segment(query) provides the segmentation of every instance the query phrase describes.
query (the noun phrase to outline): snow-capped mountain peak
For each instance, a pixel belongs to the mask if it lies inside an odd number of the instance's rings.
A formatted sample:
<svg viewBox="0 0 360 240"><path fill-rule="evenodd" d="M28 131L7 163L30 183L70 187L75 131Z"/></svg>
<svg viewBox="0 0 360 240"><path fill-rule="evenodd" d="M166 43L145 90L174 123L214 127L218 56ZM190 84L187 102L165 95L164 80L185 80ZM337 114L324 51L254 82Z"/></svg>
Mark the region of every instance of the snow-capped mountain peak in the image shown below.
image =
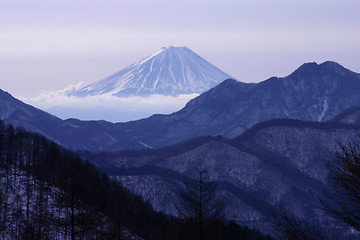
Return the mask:
<svg viewBox="0 0 360 240"><path fill-rule="evenodd" d="M82 97L90 95L95 95L110 94L116 96L124 96L135 95L140 96L152 94L173 95L195 93L201 93L213 87L224 80L231 77L186 47L175 47L171 46L162 48L157 52L101 80L75 91L70 92L67 94Z"/></svg>

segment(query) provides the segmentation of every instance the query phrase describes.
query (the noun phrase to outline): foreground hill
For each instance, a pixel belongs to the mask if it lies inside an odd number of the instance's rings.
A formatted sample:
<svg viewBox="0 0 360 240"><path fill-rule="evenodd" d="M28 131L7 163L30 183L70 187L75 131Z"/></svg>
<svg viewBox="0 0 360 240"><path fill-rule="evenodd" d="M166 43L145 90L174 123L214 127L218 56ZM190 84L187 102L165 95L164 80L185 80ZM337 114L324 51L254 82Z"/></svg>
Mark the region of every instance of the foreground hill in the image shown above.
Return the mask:
<svg viewBox="0 0 360 240"><path fill-rule="evenodd" d="M267 121L256 125L236 138L230 140L219 137L206 137L198 138L158 150L125 151L108 153L82 153L87 158L101 169L120 180L131 191L141 195L152 203L155 209L171 214L177 214L172 201L178 198L178 192L184 180L191 178L198 167L207 169L211 174L212 180L219 184L220 194L226 197L228 205L226 210L228 219L234 219L238 222L267 231L271 222L271 211L280 203L294 211L297 216L307 218L314 222L331 221L321 210L319 199L327 188L327 172L326 163L335 157L339 141L346 143L356 138L360 130L359 126L335 123L306 122L295 120L284 119Z"/></svg>
<svg viewBox="0 0 360 240"><path fill-rule="evenodd" d="M158 148L200 136L212 136L221 135L225 137L235 137L256 123L277 118L290 118L311 121L326 121L348 108L360 105L360 75L345 68L334 62L326 62L321 64L309 63L303 65L289 76L282 78L271 78L260 83L248 84L229 79L192 100L181 110L169 115L154 115L148 118L124 123L111 123L103 121L82 121L74 119L70 119L63 121L44 112L18 101L5 92L0 91L0 117L8 122L45 135L66 147L76 150L105 151L112 151L124 149Z"/></svg>

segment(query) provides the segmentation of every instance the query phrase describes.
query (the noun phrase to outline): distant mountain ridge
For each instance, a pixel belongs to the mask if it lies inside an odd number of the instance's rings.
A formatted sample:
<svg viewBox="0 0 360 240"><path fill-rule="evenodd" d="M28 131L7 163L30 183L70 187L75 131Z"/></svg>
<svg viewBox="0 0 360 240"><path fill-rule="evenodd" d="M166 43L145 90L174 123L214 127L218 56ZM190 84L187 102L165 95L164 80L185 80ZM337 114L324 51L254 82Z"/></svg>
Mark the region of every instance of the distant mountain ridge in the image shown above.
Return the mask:
<svg viewBox="0 0 360 240"><path fill-rule="evenodd" d="M50 129L57 125L61 125L63 121L59 118L25 103L15 98L8 93L0 89L0 119L1 119L8 123L11 123L15 126L21 126L30 131L36 132L53 139L51 135Z"/></svg>
<svg viewBox="0 0 360 240"><path fill-rule="evenodd" d="M122 97L131 95L140 96L154 94L169 95L173 95L196 93L201 93L215 86L230 76L214 66L186 47L175 47L171 46L162 48L158 52L131 65L101 80L75 91L69 92L67 94L79 97L108 94Z"/></svg>
<svg viewBox="0 0 360 240"><path fill-rule="evenodd" d="M310 121L327 121L341 112L351 107L360 106L360 75L345 68L335 62L326 62L321 64L309 63L303 65L287 77L281 78L274 77L259 83L244 83L229 79L188 102L184 108L177 112L167 115L156 115L140 120L122 123L111 123L103 121L82 121L74 119L69 119L64 121L38 110L34 112L34 108L6 95L8 98L0 98L0 112L0 117L7 121L45 135L66 147L76 150L103 151L113 151L125 149L157 148L173 144L199 136L215 136L220 135L230 138L235 137L257 123L277 118L289 118ZM8 112L13 112L9 116ZM42 124L37 123L42 120Z"/></svg>
<svg viewBox="0 0 360 240"><path fill-rule="evenodd" d="M330 122L339 123L344 123L349 124L360 125L360 107L353 107L335 116Z"/></svg>

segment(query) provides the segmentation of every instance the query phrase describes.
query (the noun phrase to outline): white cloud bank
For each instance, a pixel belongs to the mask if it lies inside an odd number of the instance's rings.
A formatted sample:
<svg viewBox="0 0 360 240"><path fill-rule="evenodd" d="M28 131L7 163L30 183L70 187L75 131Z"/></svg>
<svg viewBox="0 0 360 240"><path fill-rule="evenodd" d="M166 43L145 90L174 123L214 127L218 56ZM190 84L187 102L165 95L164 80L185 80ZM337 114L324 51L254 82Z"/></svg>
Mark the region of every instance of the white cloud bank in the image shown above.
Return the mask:
<svg viewBox="0 0 360 240"><path fill-rule="evenodd" d="M198 96L200 94L185 94L174 97L155 94L148 97L140 97L136 96L123 98L105 94L102 95L82 97L68 96L67 93L78 89L82 86L82 82L75 85L70 85L62 90L50 92L45 92L34 98L21 98L21 100L36 107L46 111L63 119L71 118L75 118L83 120L104 120L114 122L121 122L140 119L156 114L168 114L179 110L186 105L188 101Z"/></svg>

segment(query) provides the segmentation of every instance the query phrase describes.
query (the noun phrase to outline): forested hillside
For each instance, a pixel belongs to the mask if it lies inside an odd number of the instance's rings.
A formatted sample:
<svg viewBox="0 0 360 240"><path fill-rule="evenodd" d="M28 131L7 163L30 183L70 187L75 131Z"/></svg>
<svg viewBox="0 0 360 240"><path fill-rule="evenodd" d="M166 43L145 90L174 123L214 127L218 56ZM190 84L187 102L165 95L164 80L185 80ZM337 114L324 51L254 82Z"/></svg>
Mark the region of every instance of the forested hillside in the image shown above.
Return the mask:
<svg viewBox="0 0 360 240"><path fill-rule="evenodd" d="M148 239L189 239L189 233L195 228L186 221L155 212L149 204L144 202L141 198L129 192L119 184L98 171L94 166L54 143L39 135L28 132L23 129L5 125L0 120L0 160L1 186L0 203L1 207L0 218L0 239L135 239L139 238ZM226 223L218 222L213 235L213 239L267 239L258 232L241 227L233 223Z"/></svg>

